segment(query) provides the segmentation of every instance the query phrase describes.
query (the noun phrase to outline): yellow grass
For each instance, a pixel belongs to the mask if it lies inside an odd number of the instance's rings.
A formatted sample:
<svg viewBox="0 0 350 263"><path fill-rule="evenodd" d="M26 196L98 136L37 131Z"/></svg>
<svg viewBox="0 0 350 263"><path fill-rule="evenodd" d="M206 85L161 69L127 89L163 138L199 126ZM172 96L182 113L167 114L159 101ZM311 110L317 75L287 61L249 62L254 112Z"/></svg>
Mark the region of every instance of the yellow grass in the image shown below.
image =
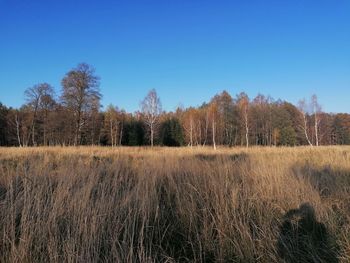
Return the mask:
<svg viewBox="0 0 350 263"><path fill-rule="evenodd" d="M279 248L282 226L288 212L306 202L315 209L317 222L322 223L327 231L328 246L323 246L318 250L311 241L307 250L301 250L297 256L290 252L296 263L313 257L315 262L322 262L322 258L316 258L325 251L337 256L339 262L350 262L350 147L250 148L220 148L216 151L210 148L156 148L51 147L47 148L0 148L0 262L283 262ZM284 262L294 262L286 256ZM327 234L322 232L321 239Z"/></svg>

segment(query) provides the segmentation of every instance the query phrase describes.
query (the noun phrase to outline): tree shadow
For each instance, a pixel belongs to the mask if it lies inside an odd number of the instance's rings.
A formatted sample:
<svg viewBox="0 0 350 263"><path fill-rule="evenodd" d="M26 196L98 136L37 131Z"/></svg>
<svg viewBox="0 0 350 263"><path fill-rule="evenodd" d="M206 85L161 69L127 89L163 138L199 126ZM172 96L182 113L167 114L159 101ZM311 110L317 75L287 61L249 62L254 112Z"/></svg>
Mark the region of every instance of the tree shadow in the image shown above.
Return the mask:
<svg viewBox="0 0 350 263"><path fill-rule="evenodd" d="M284 216L284 220L281 226L277 244L277 250L280 257L286 263L293 263L297 262L302 263L338 263L339 261L337 257L339 253L338 248L334 239L329 233L326 227L323 223L317 221L314 208L308 203L300 205L299 209L293 209L287 212Z"/></svg>
<svg viewBox="0 0 350 263"><path fill-rule="evenodd" d="M321 198L326 198L332 196L332 195L341 193L344 188L350 187L350 171L341 169L337 169L333 168L329 165L321 167L317 167L307 162L304 166L299 166L297 165L292 168L294 174L297 178L305 180L310 183L313 188L320 193Z"/></svg>
<svg viewBox="0 0 350 263"><path fill-rule="evenodd" d="M237 161L235 162L245 161L248 159L248 155L245 153L238 153L236 154L198 154L194 155L195 158L202 161L216 161L221 158L227 158L231 161Z"/></svg>

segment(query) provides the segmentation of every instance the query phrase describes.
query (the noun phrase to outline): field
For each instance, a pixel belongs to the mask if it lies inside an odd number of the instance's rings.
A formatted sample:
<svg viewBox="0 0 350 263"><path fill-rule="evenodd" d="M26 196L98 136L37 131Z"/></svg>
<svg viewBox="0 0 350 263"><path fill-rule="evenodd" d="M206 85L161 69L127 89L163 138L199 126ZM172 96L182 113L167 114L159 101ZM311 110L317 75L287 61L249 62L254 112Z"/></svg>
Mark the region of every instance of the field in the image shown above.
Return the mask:
<svg viewBox="0 0 350 263"><path fill-rule="evenodd" d="M350 262L350 147L250 148L218 148L217 152L209 148L115 148L87 147L75 148L54 147L50 148L0 148L0 262Z"/></svg>

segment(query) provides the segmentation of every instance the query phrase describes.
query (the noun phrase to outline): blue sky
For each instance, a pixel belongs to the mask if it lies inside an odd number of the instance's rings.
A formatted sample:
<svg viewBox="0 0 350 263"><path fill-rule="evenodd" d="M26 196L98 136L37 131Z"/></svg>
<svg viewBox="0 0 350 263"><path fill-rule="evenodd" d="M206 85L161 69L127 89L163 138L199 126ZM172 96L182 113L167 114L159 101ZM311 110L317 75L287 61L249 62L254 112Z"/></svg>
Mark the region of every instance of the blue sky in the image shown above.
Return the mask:
<svg viewBox="0 0 350 263"><path fill-rule="evenodd" d="M151 88L155 88L160 96L164 109L172 110L180 104L186 107L199 105L224 89L234 95L244 90L251 98L260 93L295 103L300 99L316 92L325 112L350 112L350 0L290 0L283 1L255 0L207 1L203 0L151 1L142 1L34 0L0 0L0 102L18 108L24 101L23 91L28 87L41 82L47 82L53 85L59 95L61 80L65 73L82 61L94 66L101 79L102 105L112 103L131 112L139 109L139 103Z"/></svg>

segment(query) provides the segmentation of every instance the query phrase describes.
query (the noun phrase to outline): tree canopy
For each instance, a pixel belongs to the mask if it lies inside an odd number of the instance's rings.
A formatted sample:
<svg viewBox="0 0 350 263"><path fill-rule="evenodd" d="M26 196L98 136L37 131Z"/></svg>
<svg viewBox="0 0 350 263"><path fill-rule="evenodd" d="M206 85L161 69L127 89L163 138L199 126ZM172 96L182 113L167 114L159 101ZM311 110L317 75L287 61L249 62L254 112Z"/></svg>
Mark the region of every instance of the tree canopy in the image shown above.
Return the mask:
<svg viewBox="0 0 350 263"><path fill-rule="evenodd" d="M140 104L140 112L129 113L113 105L109 105L105 110L101 110L100 100L102 96L99 89L100 79L96 74L93 67L85 63L81 63L63 76L61 83L61 94L56 95L52 86L47 83L40 83L26 89L24 93L26 99L24 104L18 109L9 108L0 103L0 146L7 146L74 145L109 145L113 146L128 145L198 146L211 145L243 146L248 147L252 145L270 146L325 145L341 145L350 144L350 114L345 113L333 114L323 112L316 95L312 95L309 100L302 99L297 106L285 101L278 100L259 94L254 98L249 98L245 92L238 92L236 96L225 91L215 95L212 99L198 107L180 108L173 112L162 111L160 99L155 89L150 90Z"/></svg>

